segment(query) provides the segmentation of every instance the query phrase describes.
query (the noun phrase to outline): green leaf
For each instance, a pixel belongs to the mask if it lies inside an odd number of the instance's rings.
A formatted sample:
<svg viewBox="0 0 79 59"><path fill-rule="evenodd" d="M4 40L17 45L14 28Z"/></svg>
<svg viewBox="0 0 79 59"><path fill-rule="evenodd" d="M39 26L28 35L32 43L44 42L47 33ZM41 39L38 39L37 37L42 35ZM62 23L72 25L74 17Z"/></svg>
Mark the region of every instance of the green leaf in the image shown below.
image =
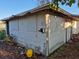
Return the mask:
<svg viewBox="0 0 79 59"><path fill-rule="evenodd" d="M63 6L65 4L71 7L72 5L72 4L76 3L76 0L52 0L52 2L53 4L58 5L60 2ZM79 5L79 0L78 1L78 7Z"/></svg>
<svg viewBox="0 0 79 59"><path fill-rule="evenodd" d="M73 0L70 0L69 2L69 6L71 6L73 4Z"/></svg>

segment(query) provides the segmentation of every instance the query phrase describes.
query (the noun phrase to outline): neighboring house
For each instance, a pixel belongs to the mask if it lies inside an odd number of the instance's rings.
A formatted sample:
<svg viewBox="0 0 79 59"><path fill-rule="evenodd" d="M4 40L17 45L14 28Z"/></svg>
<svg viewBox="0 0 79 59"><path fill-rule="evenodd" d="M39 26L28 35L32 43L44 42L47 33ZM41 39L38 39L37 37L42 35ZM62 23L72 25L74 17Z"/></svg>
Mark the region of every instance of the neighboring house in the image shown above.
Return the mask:
<svg viewBox="0 0 79 59"><path fill-rule="evenodd" d="M74 25L72 27L73 29L72 30L73 34L78 34L79 32L79 15L73 15L72 14L73 18L74 16L77 21L73 21Z"/></svg>
<svg viewBox="0 0 79 59"><path fill-rule="evenodd" d="M0 21L0 32L2 30L6 30L6 23L2 21Z"/></svg>
<svg viewBox="0 0 79 59"><path fill-rule="evenodd" d="M72 32L71 21L75 20L74 17L72 17L68 12L67 14L64 10L65 13L64 13L60 11L61 10L57 11L53 9L48 6L41 6L39 7L38 7L34 9L28 11L15 15L12 16L8 18L3 19L5 22L6 20L7 26L7 34L11 36L12 35L16 36L17 39L16 39L18 43L23 44L27 49L27 47L32 48L36 51L34 52L40 52L45 55L47 56L58 48L69 40L72 34Z"/></svg>

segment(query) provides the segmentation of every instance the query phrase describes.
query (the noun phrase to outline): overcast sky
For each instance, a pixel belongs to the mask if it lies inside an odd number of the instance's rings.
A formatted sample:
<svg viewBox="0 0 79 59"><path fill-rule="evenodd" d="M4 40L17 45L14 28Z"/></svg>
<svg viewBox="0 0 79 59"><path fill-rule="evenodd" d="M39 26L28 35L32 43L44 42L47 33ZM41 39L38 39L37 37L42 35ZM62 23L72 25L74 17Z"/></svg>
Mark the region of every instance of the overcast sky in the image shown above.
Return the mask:
<svg viewBox="0 0 79 59"><path fill-rule="evenodd" d="M35 1L31 0L0 0L0 19L2 19L8 17L12 15L14 15L21 12L26 11L33 8L37 6L37 3ZM62 8L69 12L73 14L78 14L79 16L79 7L78 9L77 4L75 4L71 7L65 6L61 6L61 8Z"/></svg>

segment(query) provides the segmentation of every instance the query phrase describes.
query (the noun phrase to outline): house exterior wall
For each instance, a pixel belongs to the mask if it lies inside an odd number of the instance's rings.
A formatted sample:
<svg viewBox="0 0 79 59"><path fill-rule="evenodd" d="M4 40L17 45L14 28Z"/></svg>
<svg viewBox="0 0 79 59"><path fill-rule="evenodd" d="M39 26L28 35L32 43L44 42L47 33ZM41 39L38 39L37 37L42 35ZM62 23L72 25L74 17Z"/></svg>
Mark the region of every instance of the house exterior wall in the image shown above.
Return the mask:
<svg viewBox="0 0 79 59"><path fill-rule="evenodd" d="M45 45L44 47L45 43L45 33L43 33L39 32L40 28L45 28L45 20L44 22L45 18L44 20L45 16L42 14L37 14L39 15L34 15L23 18L13 20L9 21L9 29L10 35L12 35L16 37L17 38L17 42L20 42L18 43L23 44L26 48L30 47L28 48L33 48L35 50L39 50L41 53L45 53Z"/></svg>
<svg viewBox="0 0 79 59"><path fill-rule="evenodd" d="M66 39L67 43L71 38L72 34L72 29L73 28L69 27L65 30L67 31L66 33L67 37L66 35L67 38Z"/></svg>
<svg viewBox="0 0 79 59"><path fill-rule="evenodd" d="M54 49L56 49L66 42L66 39L68 41L70 37L70 32L71 28L67 28L67 32L66 29L64 27L64 22L65 24L64 18L56 16L51 15L49 14L50 15L46 14L42 14L41 12L41 14L29 16L30 17L21 18L9 21L9 29L10 35L16 36L17 40L17 43L18 41L21 45L22 44L27 47L30 47L37 51L36 49L38 49L39 50L40 48L40 52L47 56L54 51L56 50ZM41 28L45 30L43 31L47 31L43 33L39 31Z"/></svg>
<svg viewBox="0 0 79 59"><path fill-rule="evenodd" d="M70 30L71 32L71 28L69 28L65 29L64 26L64 22L65 24L64 18L56 16L50 15L50 19L49 17L50 22L49 33L49 54L54 51L62 45L67 41L70 39L70 34L71 36L70 32L71 34Z"/></svg>
<svg viewBox="0 0 79 59"><path fill-rule="evenodd" d="M73 27L72 25L73 30L72 28L73 34L78 34L79 32L79 21L73 21Z"/></svg>
<svg viewBox="0 0 79 59"><path fill-rule="evenodd" d="M77 21L77 35L79 32L79 21Z"/></svg>

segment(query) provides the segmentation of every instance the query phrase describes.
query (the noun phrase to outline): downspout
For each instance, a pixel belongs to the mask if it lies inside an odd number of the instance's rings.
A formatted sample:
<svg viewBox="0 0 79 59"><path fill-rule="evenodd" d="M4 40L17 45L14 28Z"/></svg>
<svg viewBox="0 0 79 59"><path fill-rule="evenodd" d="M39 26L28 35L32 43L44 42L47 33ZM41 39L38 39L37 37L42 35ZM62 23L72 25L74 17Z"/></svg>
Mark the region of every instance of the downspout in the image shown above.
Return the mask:
<svg viewBox="0 0 79 59"><path fill-rule="evenodd" d="M73 29L71 25L71 30L70 39L72 39L72 38L73 32L72 34ZM71 24L72 26L72 21Z"/></svg>
<svg viewBox="0 0 79 59"><path fill-rule="evenodd" d="M67 43L67 28L65 28L65 41L63 42ZM64 21L64 25L65 27L65 23Z"/></svg>
<svg viewBox="0 0 79 59"><path fill-rule="evenodd" d="M66 30L66 35L65 33L66 39L66 44L67 42L67 27Z"/></svg>
<svg viewBox="0 0 79 59"><path fill-rule="evenodd" d="M49 22L50 24L49 20L49 16L51 15L47 14L45 16L46 20L45 18L46 22L46 50L47 48L46 53L48 57L49 54Z"/></svg>

